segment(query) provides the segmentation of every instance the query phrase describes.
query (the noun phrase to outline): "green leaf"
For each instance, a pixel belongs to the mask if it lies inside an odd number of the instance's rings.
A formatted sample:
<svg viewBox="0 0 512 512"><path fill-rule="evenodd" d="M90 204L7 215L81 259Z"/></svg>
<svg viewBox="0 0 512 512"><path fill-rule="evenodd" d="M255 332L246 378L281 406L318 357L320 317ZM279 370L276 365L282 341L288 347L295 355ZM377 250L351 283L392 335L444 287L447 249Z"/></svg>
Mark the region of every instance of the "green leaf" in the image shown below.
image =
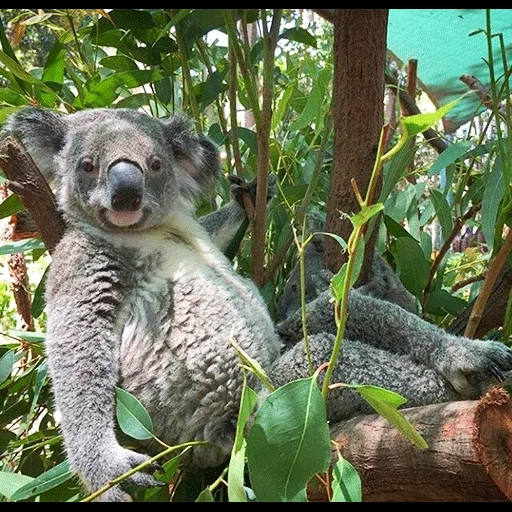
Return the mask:
<svg viewBox="0 0 512 512"><path fill-rule="evenodd" d="M15 502L29 499L47 492L57 487L70 480L74 477L74 473L70 468L68 462L63 462L35 479L26 485L17 490L11 497L11 500Z"/></svg>
<svg viewBox="0 0 512 512"><path fill-rule="evenodd" d="M450 145L438 158L437 160L431 168L428 174L430 176L435 176L441 173L445 169L460 159L464 156L468 154L472 147L472 142L464 141L459 143Z"/></svg>
<svg viewBox="0 0 512 512"><path fill-rule="evenodd" d="M40 318L44 311L46 305L45 300L45 292L46 284L50 268L49 266L45 271L34 293L31 310L32 316L36 319Z"/></svg>
<svg viewBox="0 0 512 512"><path fill-rule="evenodd" d="M120 93L119 89L135 89L152 82L156 82L162 80L164 76L161 71L145 70L139 70L137 71L128 71L117 73L105 79L98 83L89 83L89 89L84 100L84 106L93 108L108 107L119 97Z"/></svg>
<svg viewBox="0 0 512 512"><path fill-rule="evenodd" d="M280 39L294 41L314 48L318 47L317 41L315 37L311 33L305 29L299 27L286 30L281 34Z"/></svg>
<svg viewBox="0 0 512 512"><path fill-rule="evenodd" d="M58 41L53 47L49 55L43 72L42 79L46 84L55 84L61 87L64 83L64 74L66 54L66 48Z"/></svg>
<svg viewBox="0 0 512 512"><path fill-rule="evenodd" d="M250 149L253 154L258 154L258 147L257 134L252 130L242 127L238 127L238 133L239 137Z"/></svg>
<svg viewBox="0 0 512 512"><path fill-rule="evenodd" d="M273 392L275 388L267 374L259 362L252 358L240 347L233 341L231 342L239 358L244 366L255 375L256 375L265 387L269 391Z"/></svg>
<svg viewBox="0 0 512 512"><path fill-rule="evenodd" d="M10 255L15 254L23 253L34 250L45 250L45 245L41 240L37 239L31 239L7 244L0 247L0 256Z"/></svg>
<svg viewBox="0 0 512 512"><path fill-rule="evenodd" d="M45 335L41 333L23 331L15 330L10 330L9 334L11 337L20 339L29 343L36 344L44 343L45 339Z"/></svg>
<svg viewBox="0 0 512 512"><path fill-rule="evenodd" d="M397 410L408 402L406 399L396 393L384 389L371 386L363 386L353 385L349 387L357 391L368 404L381 416L388 421L410 440L414 444L421 450L429 449L426 442L411 424L404 415Z"/></svg>
<svg viewBox="0 0 512 512"><path fill-rule="evenodd" d="M30 477L14 473L4 472L0 472L0 495L3 496L9 500L11 500L13 495L25 486L31 484L34 479Z"/></svg>
<svg viewBox="0 0 512 512"><path fill-rule="evenodd" d="M247 498L245 490L245 457L247 444L244 437L246 426L255 407L256 407L258 400L257 394L247 386L247 379L244 373L244 381L241 400L240 413L238 419L236 436L229 467L228 480L228 492L229 502L238 502L243 503L247 502Z"/></svg>
<svg viewBox="0 0 512 512"><path fill-rule="evenodd" d="M323 120L319 117L318 113L322 111L322 106L326 97L328 85L330 78L330 73L324 72L320 73L314 83L312 90L308 96L305 108L299 117L290 127L290 131L300 131L309 126L314 122L318 125Z"/></svg>
<svg viewBox="0 0 512 512"><path fill-rule="evenodd" d="M0 62L17 78L24 82L35 86L46 91L51 94L54 94L52 90L43 82L24 70L20 64L10 57L4 52L0 50Z"/></svg>
<svg viewBox="0 0 512 512"><path fill-rule="evenodd" d="M134 439L141 441L148 440L153 438L153 424L149 414L137 398L120 388L116 388L117 406L117 417L120 428L124 433Z"/></svg>
<svg viewBox="0 0 512 512"><path fill-rule="evenodd" d="M283 119L289 106L289 103L293 95L294 91L294 87L288 87L284 92L281 99L278 104L273 117L272 126L272 130L274 131L280 126Z"/></svg>
<svg viewBox="0 0 512 512"><path fill-rule="evenodd" d="M172 482L180 467L181 461L180 456L172 459L163 466L164 471L162 475L156 475L157 480L163 483L168 484ZM147 490L144 499L145 502L162 502L169 503L169 486L167 485L165 487L159 488L155 488Z"/></svg>
<svg viewBox="0 0 512 512"><path fill-rule="evenodd" d="M362 484L361 477L353 466L340 455L339 456L339 460L333 469L333 485L332 483L333 497L332 502L345 503L362 503Z"/></svg>
<svg viewBox="0 0 512 512"><path fill-rule="evenodd" d="M417 151L416 148L412 149L407 145L387 164L385 165L383 187L380 199L380 202L385 203L399 182L408 174L410 165L412 162Z"/></svg>
<svg viewBox="0 0 512 512"><path fill-rule="evenodd" d="M361 228L367 224L375 217L381 213L385 209L384 204L378 204L368 207L364 205L362 211L352 217L351 221L355 229Z"/></svg>
<svg viewBox="0 0 512 512"><path fill-rule="evenodd" d="M25 208L18 196L14 195L10 195L0 206L0 220L10 217L20 212L25 210Z"/></svg>
<svg viewBox="0 0 512 512"><path fill-rule="evenodd" d="M503 168L501 157L498 157L492 169L486 175L484 179L485 185L481 216L482 229L488 246L491 252L493 252L496 235L496 226L501 203L505 195L506 188L505 188Z"/></svg>
<svg viewBox="0 0 512 512"><path fill-rule="evenodd" d="M196 501L197 502L207 502L214 503L215 501L214 497L212 493L209 489L207 489L201 493Z"/></svg>
<svg viewBox="0 0 512 512"><path fill-rule="evenodd" d="M422 114L414 116L404 117L402 118L401 123L402 129L404 133L408 138L412 138L423 133L428 130L434 127L458 105L461 100L461 98L443 107L434 113L428 114Z"/></svg>
<svg viewBox="0 0 512 512"><path fill-rule="evenodd" d="M173 98L173 92L174 94L172 83L169 77L155 83L155 90L158 98L160 102L164 105L171 105Z"/></svg>
<svg viewBox="0 0 512 512"><path fill-rule="evenodd" d="M9 379L13 369L15 362L15 355L14 351L8 351L0 360L0 386Z"/></svg>
<svg viewBox="0 0 512 512"><path fill-rule="evenodd" d="M333 295L336 301L341 301L344 293L347 276L348 264L344 264L338 273L334 277L331 283L331 287Z"/></svg>
<svg viewBox="0 0 512 512"><path fill-rule="evenodd" d="M313 234L316 236L327 236L331 238L339 244L343 251L346 251L348 247L347 244L344 239L337 235L331 233L323 232L318 232Z"/></svg>
<svg viewBox="0 0 512 512"><path fill-rule="evenodd" d="M259 410L248 438L247 456L252 487L259 502L285 502L306 499L306 485L316 474L326 472L330 465L331 459L330 434L327 421L326 406L315 379L306 379L293 382L280 389L268 397Z"/></svg>
<svg viewBox="0 0 512 512"><path fill-rule="evenodd" d="M108 13L115 26L120 29L127 30L149 30L155 28L156 25L150 13L144 10L134 9L114 9ZM111 25L109 21L105 19L105 21Z"/></svg>
<svg viewBox="0 0 512 512"><path fill-rule="evenodd" d="M451 209L446 199L442 193L436 190L431 190L431 199L433 204L442 229L442 239L444 243L452 233L454 228L454 222Z"/></svg>
<svg viewBox="0 0 512 512"><path fill-rule="evenodd" d="M8 89L2 88L4 89L0 89L0 104L10 105L15 106L23 106L27 104L27 101L24 96Z"/></svg>
<svg viewBox="0 0 512 512"><path fill-rule="evenodd" d="M152 94L143 93L139 94L134 94L127 97L121 100L114 105L114 108L119 109L127 108L132 109L138 109L144 106L148 106L153 99Z"/></svg>
<svg viewBox="0 0 512 512"><path fill-rule="evenodd" d="M139 69L137 65L134 60L122 55L116 55L118 56L106 57L100 61L101 66L119 72L131 71L135 71Z"/></svg>
<svg viewBox="0 0 512 512"><path fill-rule="evenodd" d="M401 281L411 293L417 297L420 297L428 284L430 275L430 263L426 261L421 245L415 239L402 237L398 239L396 243L397 253L397 265L399 272Z"/></svg>

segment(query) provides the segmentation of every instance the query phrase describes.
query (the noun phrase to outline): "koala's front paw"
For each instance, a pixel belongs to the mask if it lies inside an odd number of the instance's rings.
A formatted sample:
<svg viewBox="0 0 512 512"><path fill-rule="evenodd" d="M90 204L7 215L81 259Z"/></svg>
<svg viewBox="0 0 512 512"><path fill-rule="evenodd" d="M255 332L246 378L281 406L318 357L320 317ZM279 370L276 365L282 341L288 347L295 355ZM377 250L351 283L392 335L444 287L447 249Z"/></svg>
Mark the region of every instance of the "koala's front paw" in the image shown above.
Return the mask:
<svg viewBox="0 0 512 512"><path fill-rule="evenodd" d="M90 468L94 473L87 483L95 490L99 490L108 485L116 479L130 472L134 469L150 460L148 456L136 453L125 449L119 446L114 449L104 451L96 462L95 466ZM147 488L158 487L162 485L154 476L146 472L138 472L102 495L98 500L101 502L130 502L133 500L127 491L136 488ZM158 465L151 465L144 471L154 472L160 469Z"/></svg>
<svg viewBox="0 0 512 512"><path fill-rule="evenodd" d="M458 393L465 399L478 399L492 383L505 381L504 372L512 371L512 351L502 343L490 341L472 340L464 338L453 338L445 343L435 363L438 370L451 384Z"/></svg>
<svg viewBox="0 0 512 512"><path fill-rule="evenodd" d="M236 176L230 176L229 180L231 184L231 193L233 197L241 206L245 208L244 195L249 196L254 207L256 203L257 191L257 179L249 183L245 183L243 180ZM277 179L274 175L270 175L268 182L267 202L271 201L275 197L277 190Z"/></svg>

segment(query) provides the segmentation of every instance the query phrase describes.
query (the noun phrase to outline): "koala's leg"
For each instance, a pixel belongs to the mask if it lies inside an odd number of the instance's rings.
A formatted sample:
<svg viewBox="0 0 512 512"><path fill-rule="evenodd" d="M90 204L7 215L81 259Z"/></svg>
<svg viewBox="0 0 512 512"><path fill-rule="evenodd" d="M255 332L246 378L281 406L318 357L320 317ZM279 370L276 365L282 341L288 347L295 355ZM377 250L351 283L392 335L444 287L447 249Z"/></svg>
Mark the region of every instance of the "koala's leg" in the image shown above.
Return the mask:
<svg viewBox="0 0 512 512"><path fill-rule="evenodd" d="M457 392L462 396L469 399L477 399L489 383L489 379L504 380L503 372L512 371L512 352L504 344L490 341L473 340L453 336L436 326L394 304L353 291L349 300L349 316L346 334L347 338L357 340L397 355L407 355L415 362L433 369L450 382ZM330 292L325 292L307 307L308 331L312 335L324 332L334 334L336 330ZM300 315L296 315L279 325L279 331L287 345L297 343L301 338L301 322Z"/></svg>
<svg viewBox="0 0 512 512"><path fill-rule="evenodd" d="M431 368L415 363L409 356L393 354L361 342L346 340L343 347L343 355L334 373L334 383L356 384L378 386L399 393L408 400L407 408L456 400L461 398L447 381ZM276 385L281 386L293 380L308 377L308 367L303 343L299 343L280 358L270 371L270 376ZM373 410L360 396L357 392L347 389L332 391L328 402L329 421L336 422L358 415L373 414ZM330 359L334 342L334 336L329 334L321 334L312 337L310 341L313 353L314 367L319 367Z"/></svg>

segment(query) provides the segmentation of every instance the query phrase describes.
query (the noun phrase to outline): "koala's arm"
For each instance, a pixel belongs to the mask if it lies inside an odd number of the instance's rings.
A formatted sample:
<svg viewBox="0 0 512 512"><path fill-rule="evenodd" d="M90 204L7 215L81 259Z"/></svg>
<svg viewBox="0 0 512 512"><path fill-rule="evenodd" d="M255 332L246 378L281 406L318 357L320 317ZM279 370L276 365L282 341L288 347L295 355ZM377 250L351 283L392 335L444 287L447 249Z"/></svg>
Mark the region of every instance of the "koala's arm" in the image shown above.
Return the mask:
<svg viewBox="0 0 512 512"><path fill-rule="evenodd" d="M119 445L115 433L115 387L117 383L120 338L119 327L115 325L115 318L123 296L123 273L113 256L90 242L85 235L74 230L66 234L53 256L52 267L47 286L48 328L46 345L49 371L52 379L56 405L62 417L61 424L66 452L71 465L88 489L94 492L146 461L147 457L126 450ZM132 485L153 486L158 484L151 475L139 473L129 480ZM120 488L113 488L103 498L109 501L126 501L130 499Z"/></svg>
<svg viewBox="0 0 512 512"><path fill-rule="evenodd" d="M346 339L365 343L394 354L408 356L417 363L433 369L450 382L456 391L462 396L468 398L477 398L481 390L473 382L473 376L494 377L499 381L503 379L503 373L512 370L512 353L504 344L456 337L396 305L361 293L354 289L349 298L349 314L347 328L345 335ZM308 331L311 335L336 332L336 328L330 292L325 292L307 307ZM287 345L294 344L300 341L301 321L300 312L278 326L279 331Z"/></svg>

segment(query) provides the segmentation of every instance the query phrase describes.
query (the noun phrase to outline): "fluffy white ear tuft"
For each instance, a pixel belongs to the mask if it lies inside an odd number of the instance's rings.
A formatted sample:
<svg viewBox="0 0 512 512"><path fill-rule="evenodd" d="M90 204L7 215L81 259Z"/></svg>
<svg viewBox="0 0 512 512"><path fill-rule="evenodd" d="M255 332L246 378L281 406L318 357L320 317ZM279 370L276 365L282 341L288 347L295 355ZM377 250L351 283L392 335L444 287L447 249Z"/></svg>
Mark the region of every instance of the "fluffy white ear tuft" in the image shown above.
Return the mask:
<svg viewBox="0 0 512 512"><path fill-rule="evenodd" d="M53 180L55 177L55 158L65 145L66 131L66 121L64 115L55 113L47 109L32 107L25 107L9 117L4 128L7 132L17 137L24 145L47 180Z"/></svg>
<svg viewBox="0 0 512 512"><path fill-rule="evenodd" d="M214 186L220 173L220 162L219 151L216 145L204 135L200 135L194 132L188 119L182 116L175 116L163 123L166 137L173 150L176 160L181 172L180 181L181 190L185 199L192 200L200 193Z"/></svg>

